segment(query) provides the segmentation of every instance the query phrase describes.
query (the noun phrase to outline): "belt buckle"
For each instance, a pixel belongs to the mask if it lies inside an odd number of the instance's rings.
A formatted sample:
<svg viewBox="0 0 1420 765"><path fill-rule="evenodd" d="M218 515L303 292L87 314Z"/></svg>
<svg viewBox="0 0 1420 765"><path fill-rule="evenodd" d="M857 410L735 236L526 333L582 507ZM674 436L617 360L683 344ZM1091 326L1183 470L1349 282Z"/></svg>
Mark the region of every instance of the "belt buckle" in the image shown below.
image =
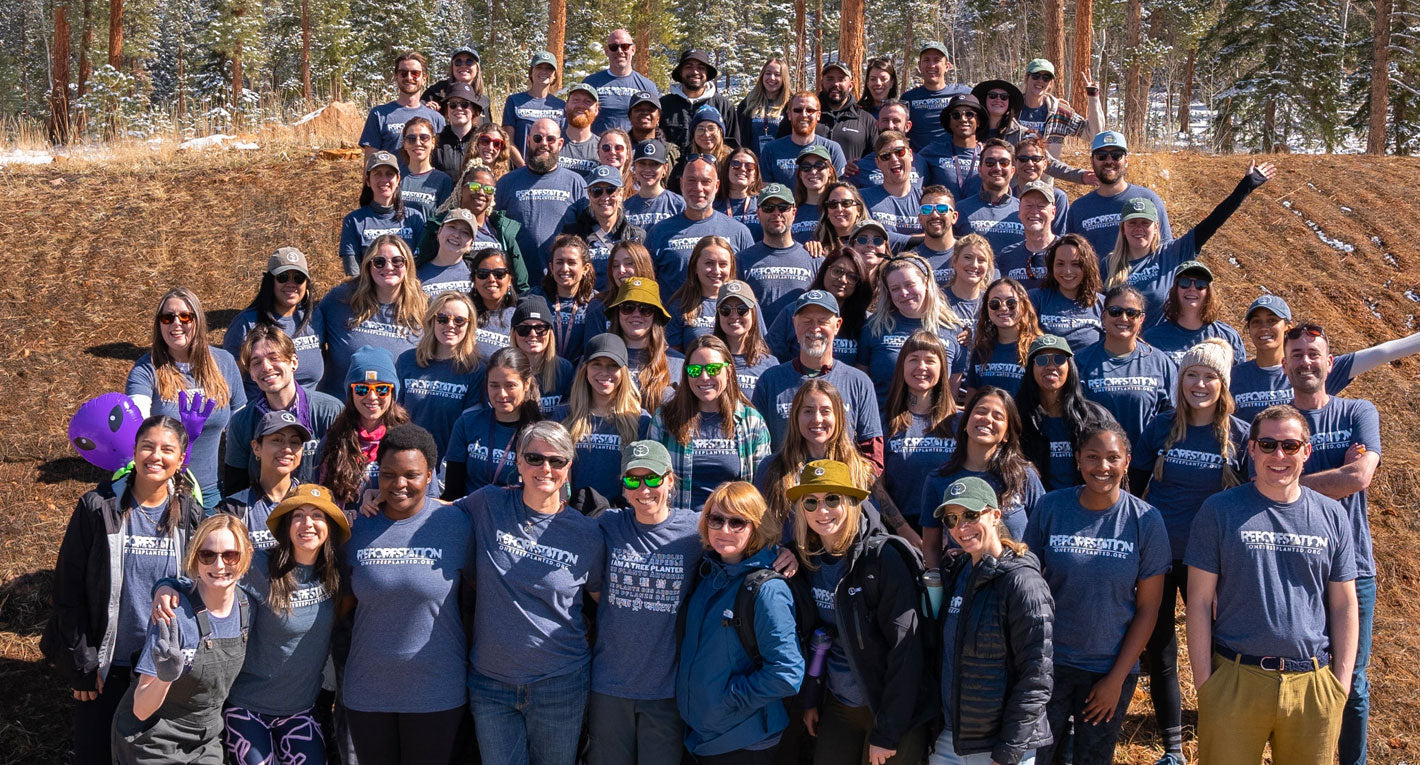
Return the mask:
<svg viewBox="0 0 1420 765"><path fill-rule="evenodd" d="M1260 657L1258 664L1259 668L1269 671L1273 671L1280 672L1284 671L1285 659L1281 657ZM1269 661L1275 661L1276 665L1272 667L1267 666Z"/></svg>

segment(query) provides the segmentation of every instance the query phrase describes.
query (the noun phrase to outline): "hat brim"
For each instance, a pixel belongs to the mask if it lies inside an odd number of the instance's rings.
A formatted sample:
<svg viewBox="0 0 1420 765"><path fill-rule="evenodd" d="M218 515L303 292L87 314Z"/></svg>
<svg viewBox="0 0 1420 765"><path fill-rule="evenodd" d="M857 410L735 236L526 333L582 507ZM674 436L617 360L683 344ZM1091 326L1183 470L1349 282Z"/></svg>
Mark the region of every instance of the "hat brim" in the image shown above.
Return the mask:
<svg viewBox="0 0 1420 765"><path fill-rule="evenodd" d="M254 440L259 440L271 435L287 429L296 429L301 436L303 442L312 440L313 436L312 431L299 421L294 423L283 423L280 427L254 436Z"/></svg>
<svg viewBox="0 0 1420 765"><path fill-rule="evenodd" d="M1020 89L1014 84L1005 80L996 79L979 82L972 90L972 94L984 106L987 101L986 94L993 89L1001 89L1006 91L1008 95L1009 107L1012 114L1019 115L1024 107L1024 96Z"/></svg>
<svg viewBox="0 0 1420 765"><path fill-rule="evenodd" d="M752 308L757 308L758 302L752 292L748 293L742 291L738 293L730 293L718 297L715 304L716 310L724 303L731 299L738 299Z"/></svg>
<svg viewBox="0 0 1420 765"><path fill-rule="evenodd" d="M933 512L933 518L942 519L945 514L945 509L949 507L957 506L969 511L984 512L991 507L982 503L973 502L967 505L965 498L960 498L943 502L936 507Z"/></svg>
<svg viewBox="0 0 1420 765"><path fill-rule="evenodd" d="M833 483L825 483L821 484L800 484L789 488L786 492L788 500L796 502L807 494L823 493L827 494L834 493L845 495L860 501L868 496L869 492L855 486Z"/></svg>
<svg viewBox="0 0 1420 765"><path fill-rule="evenodd" d="M349 540L351 532L349 520L341 510L327 498L314 498L303 495L297 495L288 498L279 503L271 512L266 521L267 528L274 534L278 532L280 518L302 506L309 505L316 507L326 514L328 521L338 527L340 538L336 541L341 544Z"/></svg>
<svg viewBox="0 0 1420 765"><path fill-rule="evenodd" d="M607 358L617 362L620 367L624 369L630 365L626 358L608 350L602 350L583 357L582 363L588 363L593 360L599 358Z"/></svg>
<svg viewBox="0 0 1420 765"><path fill-rule="evenodd" d="M668 464L661 464L656 460L649 458L634 458L621 467L621 474L634 469L646 469L657 475L665 475L672 472L672 467Z"/></svg>
<svg viewBox="0 0 1420 765"><path fill-rule="evenodd" d="M1035 349L1028 352L1026 361L1028 361L1038 354L1048 352L1061 353L1073 358L1075 354L1069 346L1061 347L1053 346L1043 346Z"/></svg>
<svg viewBox="0 0 1420 765"><path fill-rule="evenodd" d="M292 271L298 271L307 276L310 275L307 268L298 264L288 263L284 263L267 272L274 276L283 274Z"/></svg>

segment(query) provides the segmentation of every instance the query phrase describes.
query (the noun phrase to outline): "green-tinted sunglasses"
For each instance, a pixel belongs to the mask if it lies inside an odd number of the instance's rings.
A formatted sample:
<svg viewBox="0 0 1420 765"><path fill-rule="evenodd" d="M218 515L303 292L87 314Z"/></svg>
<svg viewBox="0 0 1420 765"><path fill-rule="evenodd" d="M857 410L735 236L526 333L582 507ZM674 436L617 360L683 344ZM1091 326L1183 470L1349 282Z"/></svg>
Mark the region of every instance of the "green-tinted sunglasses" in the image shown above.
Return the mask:
<svg viewBox="0 0 1420 765"><path fill-rule="evenodd" d="M654 475L641 476L624 475L621 480L625 489L630 490L635 490L640 488L643 484L650 488L657 488L661 486L664 481L666 476L652 474Z"/></svg>
<svg viewBox="0 0 1420 765"><path fill-rule="evenodd" d="M491 196L496 193L496 187L491 185L483 184L476 182L468 182L467 186L471 192L481 192L486 195Z"/></svg>
<svg viewBox="0 0 1420 765"><path fill-rule="evenodd" d="M686 364L685 371L688 376L692 378L700 378L703 372L711 377L718 376L721 372L729 364L723 363L710 363L705 365L697 364Z"/></svg>

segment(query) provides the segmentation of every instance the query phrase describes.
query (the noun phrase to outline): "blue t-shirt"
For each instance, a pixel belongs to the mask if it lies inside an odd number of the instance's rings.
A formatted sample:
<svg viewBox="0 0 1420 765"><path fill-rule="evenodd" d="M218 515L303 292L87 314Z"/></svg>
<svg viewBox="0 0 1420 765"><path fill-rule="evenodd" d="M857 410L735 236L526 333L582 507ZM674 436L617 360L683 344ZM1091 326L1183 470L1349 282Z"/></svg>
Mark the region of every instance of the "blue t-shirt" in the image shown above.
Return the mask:
<svg viewBox="0 0 1420 765"><path fill-rule="evenodd" d="M179 593L178 606L175 610L174 618L185 663L182 674L186 675L190 670L199 647L200 630L195 607L188 595ZM210 637L214 639L238 638L242 635L239 603L235 599L227 616L218 617L209 613L211 629ZM146 627L140 659L134 667L135 673L157 677L153 656L156 651L159 637L157 622L153 622Z"/></svg>
<svg viewBox="0 0 1420 765"><path fill-rule="evenodd" d="M244 512L244 522L247 527L249 538L255 550L266 551L276 546L276 539L267 525L267 521L276 504L259 485L253 485L225 498L228 502L223 507L223 511Z"/></svg>
<svg viewBox="0 0 1420 765"><path fill-rule="evenodd" d="M585 141L579 142L565 141L558 158L559 165L563 168L576 172L586 180L597 167L601 165L597 149L599 141L598 135L594 134Z"/></svg>
<svg viewBox="0 0 1420 765"><path fill-rule="evenodd" d="M158 524L168 504L150 508L137 505L129 498L124 499L127 510L121 556L122 574L119 608L115 630L113 661L114 666L132 666L133 656L143 648L151 614L153 585L160 579L177 576L181 568L179 545L174 540L175 533L159 533Z"/></svg>
<svg viewBox="0 0 1420 765"><path fill-rule="evenodd" d="M1159 459L1164 461L1162 477L1150 479L1147 500L1162 513L1171 543L1173 560L1181 560L1187 547L1189 530L1200 506L1207 498L1223 489L1223 470L1225 463L1212 425L1188 426L1183 438L1164 452L1164 446L1175 421L1175 413L1164 413L1153 418L1138 444L1134 446L1131 468L1153 473ZM1233 457L1227 461L1240 481L1246 479L1243 464L1245 459L1249 424L1232 416L1229 423L1230 440L1233 446Z"/></svg>
<svg viewBox="0 0 1420 765"><path fill-rule="evenodd" d="M783 310L792 306L799 296L807 290L822 263L822 259L813 258L801 243L795 242L786 248L774 248L761 242L739 253L737 261L743 279L753 290L760 305L760 323L762 327L770 326Z"/></svg>
<svg viewBox="0 0 1420 765"><path fill-rule="evenodd" d="M1360 443L1365 445L1367 451L1378 455L1382 452L1378 411L1369 400L1333 397L1319 410L1300 409L1310 426L1311 432L1312 455L1305 464L1304 474L1338 468L1346 465L1345 454L1353 444ZM1360 578L1376 576L1376 571L1368 515L1367 492L1363 490L1338 500L1346 511L1350 522L1356 560L1356 576Z"/></svg>
<svg viewBox="0 0 1420 765"><path fill-rule="evenodd" d="M1142 336L1143 340L1163 352L1177 364L1189 349L1209 338L1219 338L1227 342L1232 348L1235 361L1246 358L1246 353L1241 336L1233 327L1222 321L1209 322L1196 330L1189 330L1174 322L1165 320L1160 323L1144 330Z"/></svg>
<svg viewBox="0 0 1420 765"><path fill-rule="evenodd" d="M335 618L337 592L328 592L313 566L295 565L292 569L297 586L289 598L289 612L277 612L269 603L270 587L268 554L258 551L241 585L252 602L251 627L243 666L227 697L227 704L269 715L290 716L312 709L320 689Z"/></svg>
<svg viewBox="0 0 1420 765"><path fill-rule="evenodd" d="M426 221L432 219L436 210L449 197L453 190L453 179L441 170L433 169L420 174L410 173L406 167L401 169L400 193L406 209L417 209Z"/></svg>
<svg viewBox="0 0 1420 765"><path fill-rule="evenodd" d="M694 462L693 474L694 478L690 495L691 505L689 509L698 512L703 508L711 492L722 483L745 480L750 476L743 475L736 438L724 436L721 413L701 411L699 415L699 427L692 433L689 458Z"/></svg>
<svg viewBox="0 0 1420 765"><path fill-rule="evenodd" d="M652 410L658 409L662 405L670 400L682 378L682 369L685 362L685 357L679 350L672 348L667 348L665 355L669 383L662 392L662 401L648 401L643 398L642 404ZM647 348L628 348L628 364L627 369L636 388L640 392L640 373L646 365L647 359Z"/></svg>
<svg viewBox="0 0 1420 765"><path fill-rule="evenodd" d="M850 163L857 168L857 172L845 178L862 191L880 185L884 183L884 174L878 166L876 155L870 154ZM919 154L914 153L909 174L909 182L919 194L929 173L928 165L926 159Z"/></svg>
<svg viewBox="0 0 1420 765"><path fill-rule="evenodd" d="M507 173L496 182L495 206L509 218L522 224L517 235L517 243L524 259L530 284L541 283L545 270L547 249L569 220L568 212L577 201L586 196L586 185L582 175L560 166L540 176L526 166Z"/></svg>
<svg viewBox="0 0 1420 765"><path fill-rule="evenodd" d="M1064 338L1073 352L1078 354L1085 348L1103 340L1102 313L1104 295L1097 295L1094 305L1085 308L1075 300L1064 296L1058 289L1037 288L1029 291L1028 296L1037 313L1040 326L1043 332Z"/></svg>
<svg viewBox="0 0 1420 765"><path fill-rule="evenodd" d="M527 92L521 92L507 96L502 113L502 125L511 128L513 145L526 155L526 138L533 124L540 119L550 119L562 125L564 117L565 101L552 94L537 99Z"/></svg>
<svg viewBox="0 0 1420 765"><path fill-rule="evenodd" d="M704 552L697 531L699 513L671 508L669 518L654 525L642 524L630 509L612 508L597 518L605 548L604 592L598 606L598 633L592 656L592 691L615 698L656 700L673 698L677 657L676 624L679 609L688 593L690 579Z"/></svg>
<svg viewBox="0 0 1420 765"><path fill-rule="evenodd" d="M1042 477L1045 489L1051 491L1079 485L1080 481L1071 433L1063 417L1042 417L1041 431L1049 446L1048 473Z"/></svg>
<svg viewBox="0 0 1420 765"><path fill-rule="evenodd" d="M1146 424L1158 413L1173 409L1179 371L1171 359L1145 342L1137 342L1134 352L1118 357L1109 354L1102 341L1079 352L1075 359L1086 397L1102 406L1112 414L1128 436L1131 444L1137 443Z"/></svg>
<svg viewBox="0 0 1420 765"><path fill-rule="evenodd" d="M752 406L764 416L769 428L773 449L782 448L789 425L788 420L794 396L805 380L818 375L836 387L843 399L854 440L863 440L881 437L883 433L876 396L871 379L862 371L842 362L835 362L826 374L805 375L797 370L792 359L762 373L751 398Z"/></svg>
<svg viewBox="0 0 1420 765"><path fill-rule="evenodd" d="M574 490L590 487L609 500L613 500L622 493L620 466L623 440L613 419L590 415L591 431L576 443L570 483ZM652 417L643 410L637 416L636 439L643 439ZM567 418L565 409L560 409L549 416L565 423Z"/></svg>
<svg viewBox="0 0 1420 765"><path fill-rule="evenodd" d="M963 381L963 387L967 389L976 389L991 385L1002 389L1014 396L1017 394L1024 378L1025 371L1022 367L1017 342L997 342L994 346L989 359L981 359L974 350L967 365L966 375Z"/></svg>
<svg viewBox="0 0 1420 765"><path fill-rule="evenodd" d="M921 150L928 167L927 185L944 185L958 202L976 195L982 189L978 170L979 146L967 147L957 146L950 137L944 137Z"/></svg>
<svg viewBox="0 0 1420 765"><path fill-rule="evenodd" d="M1017 118L1022 127L1039 135L1044 135L1044 124L1050 110L1048 99L1037 107L1024 106Z"/></svg>
<svg viewBox="0 0 1420 765"><path fill-rule="evenodd" d="M945 725L949 730L952 724L953 716L951 707L955 682L955 658L957 639L966 594L972 578L972 565L968 561L958 573L942 608L942 625L941 682L940 695Z"/></svg>
<svg viewBox="0 0 1420 765"><path fill-rule="evenodd" d="M396 361L396 370L400 383L399 403L407 410L411 422L424 428L433 435L442 461L455 423L463 411L482 399L482 392L474 385L484 377L481 368L463 372L457 369L452 359L433 360L425 367L418 366L416 348L404 352Z"/></svg>
<svg viewBox="0 0 1420 765"><path fill-rule="evenodd" d="M491 311L487 314L482 325L471 329L475 334L479 357L481 362L486 363L499 349L511 346L511 321L513 314L516 310L515 306L506 306L499 309Z"/></svg>
<svg viewBox="0 0 1420 765"><path fill-rule="evenodd" d="M585 78L584 82L595 87L598 93L599 113L592 127L598 135L610 128L618 128L630 131L629 111L631 99L639 91L649 92L652 98L659 100L660 94L654 82L644 75L634 70L623 76L614 75L608 68L594 73Z"/></svg>
<svg viewBox="0 0 1420 765"><path fill-rule="evenodd" d="M423 117L431 122L434 135L438 135L447 126L444 117L437 111L421 103L409 108L393 101L372 108L367 116L359 141L359 146L369 146L392 153L398 153L402 146L402 135L405 124L414 117Z"/></svg>
<svg viewBox="0 0 1420 765"><path fill-rule="evenodd" d="M702 298L693 319L687 323L676 304L672 309L672 318L665 327L665 334L668 345L675 348L682 348L699 337L713 333L716 320L716 298Z"/></svg>
<svg viewBox="0 0 1420 765"><path fill-rule="evenodd" d="M1035 291L1046 278L1049 246L1039 251L1034 251L1028 248L1023 237L1019 240L996 251L996 264L1001 276L1012 278L1019 282L1029 291Z"/></svg>
<svg viewBox="0 0 1420 765"><path fill-rule="evenodd" d="M1117 242L1121 212L1126 201L1140 196L1152 202L1158 212L1160 241L1169 242L1172 236L1164 203L1151 189L1135 184L1130 184L1123 192L1111 197L1102 196L1098 191L1092 191L1073 201L1068 212L1067 231L1083 235L1101 258L1106 258L1113 250Z"/></svg>
<svg viewBox="0 0 1420 765"><path fill-rule="evenodd" d="M1126 633L1136 613L1136 583L1168 572L1173 559L1163 518L1155 507L1121 490L1118 500L1107 510L1095 511L1081 507L1078 487L1047 494L1035 507L1023 540L1041 561L1043 575L1055 600L1055 663L1094 673L1109 673L1118 657ZM1138 672L1137 662L1131 672Z"/></svg>
<svg viewBox="0 0 1420 765"><path fill-rule="evenodd" d="M453 291L467 295L473 292L473 279L467 262L461 258L456 262L447 266L438 265L431 261L419 266L416 273L425 294L431 299L444 291Z"/></svg>
<svg viewBox="0 0 1420 765"><path fill-rule="evenodd" d="M326 350L326 371L319 390L343 401L347 398L345 379L354 352L367 346L384 349L395 359L418 343L419 333L402 324L395 324L396 303L382 304L371 317L357 325L350 326L353 317L349 302L355 287L354 282L346 282L334 288L321 300L317 310L322 314L323 340Z"/></svg>
<svg viewBox="0 0 1420 765"><path fill-rule="evenodd" d="M792 321L792 310L781 310L778 315L770 323L766 338L772 353L778 358L786 361L798 358L800 349ZM856 338L847 337L840 335L834 339L833 354L835 361L851 365L857 363L859 342ZM785 308L792 309L792 304Z"/></svg>
<svg viewBox="0 0 1420 765"><path fill-rule="evenodd" d="M865 690L855 676L845 650L835 603L835 595L840 582L847 572L848 564L843 557L821 555L815 557L816 569L812 569L809 577L811 590L820 622L838 630L829 648L825 663L827 688L838 700L848 707L866 707L869 703Z"/></svg>
<svg viewBox="0 0 1420 765"><path fill-rule="evenodd" d="M879 411L885 407L901 348L912 334L922 328L922 320L905 318L894 310L892 315L894 326L892 330L879 334L874 331L870 322L864 327L858 346L858 365L867 367L867 372L874 384ZM967 363L967 353L956 340L957 329L941 328L936 333L946 351L949 368L941 372L947 375L960 374L965 371Z"/></svg>
<svg viewBox="0 0 1420 765"><path fill-rule="evenodd" d="M797 243L804 244L815 240L815 234L821 219L821 206L805 203L797 205L795 212L795 219L791 226L791 236Z"/></svg>
<svg viewBox="0 0 1420 765"><path fill-rule="evenodd" d="M652 257L663 304L669 304L671 298L688 277L687 271L691 254L695 246L703 237L713 235L725 238L736 254L754 245L749 229L720 212L713 212L705 219L692 221L682 213L666 219L657 224L648 232L646 246Z"/></svg>
<svg viewBox="0 0 1420 765"><path fill-rule="evenodd" d="M727 198L718 200L714 203L714 209L743 224L750 230L753 237L758 241L763 237L762 227L758 220L757 209L758 200L754 195L740 199Z"/></svg>
<svg viewBox="0 0 1420 765"><path fill-rule="evenodd" d="M1294 391L1281 366L1260 367L1255 359L1250 361L1235 364L1232 370L1229 389L1234 399L1236 410L1235 415L1246 422L1251 423L1254 417L1267 407L1278 404L1290 404L1294 398ZM1354 378L1353 371L1355 354L1348 353L1334 357L1332 369L1325 382L1326 393L1333 396L1342 392Z"/></svg>
<svg viewBox="0 0 1420 765"><path fill-rule="evenodd" d="M347 214L342 220L339 247L339 253L346 276L355 276L359 271L359 267L365 253L371 244L382 235L397 235L407 243L413 251L417 251L422 237L426 221L421 211L412 207L404 207L402 218L397 218L394 207L385 207L372 202Z"/></svg>
<svg viewBox="0 0 1420 765"><path fill-rule="evenodd" d="M791 189L795 188L798 157L801 151L809 145L826 147L830 155L830 163L840 177L846 167L846 159L841 147L837 142L816 133L812 138L811 143L802 145L795 143L793 134L770 141L763 146L759 154L762 179L766 183L775 182L783 184Z"/></svg>
<svg viewBox="0 0 1420 765"><path fill-rule="evenodd" d="M525 506L519 488L487 487L455 503L473 518L473 537L469 552L477 583L477 604L470 660L472 671L505 683L522 685L568 674L588 665L591 655L582 613L583 595L602 591L607 549L597 521L565 507L553 514L541 514Z"/></svg>
<svg viewBox="0 0 1420 765"><path fill-rule="evenodd" d="M748 399L752 395L760 376L766 371L780 364L776 357L772 355L764 355L753 365L748 364L744 355L737 354L733 356L735 365L737 382L744 396Z"/></svg>
<svg viewBox="0 0 1420 765"><path fill-rule="evenodd" d="M302 421L312 432L312 437L303 444L301 461L293 475L299 482L313 482L321 444L328 429L344 408L343 402L318 391L306 390L309 406L309 421ZM252 436L261 417L254 402L234 413L225 434L225 466L246 470L254 482L259 472L251 447ZM301 416L294 404L286 410Z"/></svg>
<svg viewBox="0 0 1420 765"><path fill-rule="evenodd" d="M675 192L664 190L656 196L647 198L637 194L625 200L623 209L627 219L632 225L638 226L649 232L652 227L664 220L678 215L686 209L683 197ZM605 269L599 268L599 276L598 289L602 289L605 276Z"/></svg>
<svg viewBox="0 0 1420 765"><path fill-rule="evenodd" d="M958 546L950 536L948 530L942 528L942 521L935 516L935 509L940 505L947 488L957 480L968 477L976 477L988 483L1000 498L1006 486L996 474L989 472L978 472L963 468L944 476L939 470L933 471L926 477L919 500L921 527L942 529L944 542L950 547ZM1045 493L1037 471L1029 466L1025 480L1018 495L1002 507L1002 521L1014 539L1022 539L1034 509Z"/></svg>
<svg viewBox="0 0 1420 765"><path fill-rule="evenodd" d="M478 406L462 413L454 423L444 455L449 470L464 470L467 477L467 491L472 491L486 485L509 486L520 482L516 464L516 438L520 428L520 422L505 423L497 420L493 410L486 406Z"/></svg>
<svg viewBox="0 0 1420 765"><path fill-rule="evenodd" d="M970 89L963 85L948 83L941 89L932 90L921 84L902 93L899 99L908 106L910 119L912 126L908 134L909 141L912 147L919 151L946 135L946 130L941 123L940 116L953 96L969 93Z"/></svg>
<svg viewBox="0 0 1420 765"><path fill-rule="evenodd" d="M943 466L954 454L957 444L954 435L958 416L954 415L944 424L943 431L949 435L937 436L928 433L929 417L912 413L908 429L886 438L884 456L885 468L882 474L884 487L904 518L917 523L922 514L922 488L928 476Z"/></svg>
<svg viewBox="0 0 1420 765"><path fill-rule="evenodd" d="M395 521L382 514L358 518L343 549L344 583L358 601L340 698L346 708L363 712L429 713L457 708L467 701L464 687L466 646L458 602L459 582L470 547L470 514L460 505L444 505L428 497L414 516Z"/></svg>
<svg viewBox="0 0 1420 765"><path fill-rule="evenodd" d="M920 187L912 187L906 196L899 197L893 196L882 186L863 189L862 195L866 206L872 218L884 226L887 231L910 236L922 234L923 228L919 217L921 198Z"/></svg>
<svg viewBox="0 0 1420 765"><path fill-rule="evenodd" d="M1281 504L1265 497L1250 483L1211 496L1201 507L1193 525L1184 563L1218 576L1213 633L1214 642L1243 654L1301 659L1321 656L1331 642L1327 631L1326 584L1356 579L1356 555L1346 511L1339 503L1304 487L1298 500Z"/></svg>
<svg viewBox="0 0 1420 765"><path fill-rule="evenodd" d="M978 193L960 199L958 203L958 218L953 232L960 238L972 232L986 237L994 252L998 253L997 268L1003 275L1007 275L1007 264L1000 259L1000 254L1012 245L1024 241L1024 229L1018 217L1019 200L1009 194L998 203L989 203ZM1044 274L1042 261L1041 279Z"/></svg>
<svg viewBox="0 0 1420 765"><path fill-rule="evenodd" d="M586 325L588 303L571 298L561 298L557 294L545 295L541 289L533 291L545 297L553 314L551 318L558 356L574 363L580 361L587 336Z"/></svg>
<svg viewBox="0 0 1420 765"><path fill-rule="evenodd" d="M190 444L190 459L188 465L201 489L204 508L213 508L220 498L219 486L219 449L223 440L223 434L234 412L246 405L246 394L239 367L231 354L219 348L209 348L209 352L228 388L229 398L227 406L215 407L203 426L200 435ZM133 365L125 384L125 393L130 396L145 396L151 399L149 415L163 415L181 419L178 398L164 399L159 396L157 374L149 354L145 354ZM175 363L182 376L182 388L189 396L205 391L193 380L188 363Z"/></svg>
<svg viewBox="0 0 1420 765"><path fill-rule="evenodd" d="M307 388L314 388L320 381L324 373L324 360L321 350L322 316L313 306L311 320L304 329L296 334L303 317L299 310L289 316L277 317L276 324L293 342L296 350L297 366L294 375L296 383ZM249 333L259 323L257 310L247 308L235 317L225 333L222 346L235 359L240 358L242 344ZM259 388L244 371L242 376L246 398L250 400L261 394Z"/></svg>

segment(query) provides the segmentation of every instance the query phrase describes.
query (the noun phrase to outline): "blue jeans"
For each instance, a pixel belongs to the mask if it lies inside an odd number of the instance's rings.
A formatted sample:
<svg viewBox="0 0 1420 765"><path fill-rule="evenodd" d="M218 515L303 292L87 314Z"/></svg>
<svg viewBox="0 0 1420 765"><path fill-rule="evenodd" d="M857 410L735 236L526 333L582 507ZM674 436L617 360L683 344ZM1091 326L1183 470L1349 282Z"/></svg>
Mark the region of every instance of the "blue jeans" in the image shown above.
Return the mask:
<svg viewBox="0 0 1420 765"><path fill-rule="evenodd" d="M1364 577L1354 580L1358 603L1359 627L1355 667L1349 696L1344 707L1338 749L1341 765L1364 765L1367 761L1367 730L1369 710L1369 684L1367 674L1372 645L1372 629L1376 598L1376 577Z"/></svg>
<svg viewBox="0 0 1420 765"><path fill-rule="evenodd" d="M576 761L579 737L588 700L590 670L588 664L569 674L520 685L510 684L470 671L468 681L469 697L482 761L502 765L573 765Z"/></svg>

